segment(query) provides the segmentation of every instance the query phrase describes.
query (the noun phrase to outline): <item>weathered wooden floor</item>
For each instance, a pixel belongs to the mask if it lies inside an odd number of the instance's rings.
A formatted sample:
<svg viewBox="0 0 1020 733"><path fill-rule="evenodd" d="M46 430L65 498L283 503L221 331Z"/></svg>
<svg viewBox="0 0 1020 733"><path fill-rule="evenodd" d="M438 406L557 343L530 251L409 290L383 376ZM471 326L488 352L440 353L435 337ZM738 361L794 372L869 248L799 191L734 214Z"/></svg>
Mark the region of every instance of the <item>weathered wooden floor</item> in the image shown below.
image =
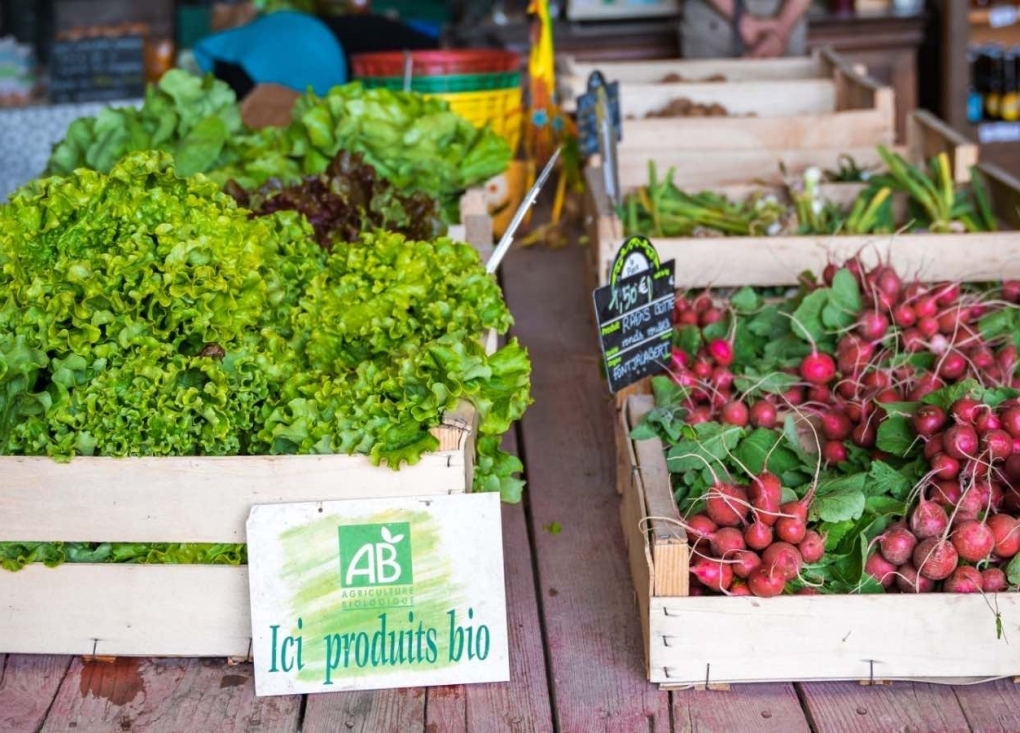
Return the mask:
<svg viewBox="0 0 1020 733"><path fill-rule="evenodd" d="M643 679L640 623L626 563L614 482L614 455L610 400L600 376L591 315L591 294L585 290L582 274L585 253L577 247L554 251L544 249L513 251L504 265L507 296L517 319L516 333L529 348L534 362L534 401L513 441L525 462L529 489L525 505L503 507L513 681L506 684L255 699L251 665L229 666L222 660L119 660L115 662L84 662L78 657L0 656L0 732L149 733L289 732L457 733L633 731L637 733L850 731L855 733L914 731L1020 731L1020 687L1008 681L958 688L921 684L864 687L852 682L745 686L727 692L701 691L662 692ZM555 522L563 528L556 534L545 529Z"/></svg>

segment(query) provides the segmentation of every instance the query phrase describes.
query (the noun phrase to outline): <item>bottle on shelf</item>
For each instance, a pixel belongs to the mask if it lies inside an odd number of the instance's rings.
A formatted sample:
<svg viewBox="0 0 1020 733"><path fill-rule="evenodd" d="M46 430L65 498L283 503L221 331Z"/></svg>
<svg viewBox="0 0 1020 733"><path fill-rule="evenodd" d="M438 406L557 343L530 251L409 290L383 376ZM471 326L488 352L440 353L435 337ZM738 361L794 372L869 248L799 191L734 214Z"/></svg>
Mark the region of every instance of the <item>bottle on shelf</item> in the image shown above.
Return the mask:
<svg viewBox="0 0 1020 733"><path fill-rule="evenodd" d="M1017 83L1017 61L1019 56L1017 48L1009 48L1003 54L1003 62L1002 89L1000 101L1000 119L1009 122L1020 120L1020 90Z"/></svg>
<svg viewBox="0 0 1020 733"><path fill-rule="evenodd" d="M1001 46L991 44L986 50L988 69L987 89L984 96L985 108L985 119L993 121L1000 120L1000 104L1002 93L1003 71L1003 51Z"/></svg>
<svg viewBox="0 0 1020 733"><path fill-rule="evenodd" d="M984 68L984 57L981 47L970 45L968 51L969 84L966 109L968 122L972 124L977 124L982 120L984 113L984 91L986 87L986 74Z"/></svg>

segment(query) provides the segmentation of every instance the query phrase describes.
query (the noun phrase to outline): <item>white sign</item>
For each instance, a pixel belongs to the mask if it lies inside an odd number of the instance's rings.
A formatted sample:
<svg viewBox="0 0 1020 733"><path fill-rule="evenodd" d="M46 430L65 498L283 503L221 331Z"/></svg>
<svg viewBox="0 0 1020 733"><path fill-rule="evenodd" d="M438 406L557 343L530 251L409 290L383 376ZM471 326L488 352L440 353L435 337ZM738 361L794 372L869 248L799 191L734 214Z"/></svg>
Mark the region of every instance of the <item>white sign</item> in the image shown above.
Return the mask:
<svg viewBox="0 0 1020 733"><path fill-rule="evenodd" d="M499 494L481 494L254 506L248 518L247 531L256 692L258 696L502 681L509 680L509 666Z"/></svg>

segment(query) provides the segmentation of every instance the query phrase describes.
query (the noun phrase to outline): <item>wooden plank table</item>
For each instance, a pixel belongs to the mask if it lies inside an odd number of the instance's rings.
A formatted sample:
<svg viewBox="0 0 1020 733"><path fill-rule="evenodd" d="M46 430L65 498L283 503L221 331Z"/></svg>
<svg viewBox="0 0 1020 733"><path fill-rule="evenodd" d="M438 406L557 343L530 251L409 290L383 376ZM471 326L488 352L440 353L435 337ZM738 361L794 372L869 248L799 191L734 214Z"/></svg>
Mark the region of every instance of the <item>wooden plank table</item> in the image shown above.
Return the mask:
<svg viewBox="0 0 1020 733"><path fill-rule="evenodd" d="M209 732L312 733L317 731L463 733L511 731L525 733L611 731L651 733L770 731L789 733L832 731L1020 731L1020 687L1006 681L963 687L908 683L868 687L852 683L749 685L725 691L662 691L645 681L639 616L632 596L615 492L612 403L601 379L589 295L584 286L583 248L514 250L503 267L507 296L517 320L515 332L530 351L534 364L534 403L509 445L524 459L529 486L524 505L503 507L512 679L511 683L255 699L251 665L192 659L91 661L68 657L0 655L0 731L7 733Z"/></svg>

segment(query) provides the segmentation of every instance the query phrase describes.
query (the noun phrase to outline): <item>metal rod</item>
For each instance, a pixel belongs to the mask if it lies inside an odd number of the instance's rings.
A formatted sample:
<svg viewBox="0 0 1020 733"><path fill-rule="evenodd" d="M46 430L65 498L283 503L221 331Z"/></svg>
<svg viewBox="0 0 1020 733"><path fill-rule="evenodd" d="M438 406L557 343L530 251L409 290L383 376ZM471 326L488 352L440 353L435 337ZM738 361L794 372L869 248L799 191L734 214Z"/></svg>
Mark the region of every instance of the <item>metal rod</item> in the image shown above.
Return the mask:
<svg viewBox="0 0 1020 733"><path fill-rule="evenodd" d="M558 147L553 154L515 213L511 221L486 265L487 273L494 273L509 249L513 241L513 236L526 215L527 211L535 201L543 185L549 177L562 149Z"/></svg>

